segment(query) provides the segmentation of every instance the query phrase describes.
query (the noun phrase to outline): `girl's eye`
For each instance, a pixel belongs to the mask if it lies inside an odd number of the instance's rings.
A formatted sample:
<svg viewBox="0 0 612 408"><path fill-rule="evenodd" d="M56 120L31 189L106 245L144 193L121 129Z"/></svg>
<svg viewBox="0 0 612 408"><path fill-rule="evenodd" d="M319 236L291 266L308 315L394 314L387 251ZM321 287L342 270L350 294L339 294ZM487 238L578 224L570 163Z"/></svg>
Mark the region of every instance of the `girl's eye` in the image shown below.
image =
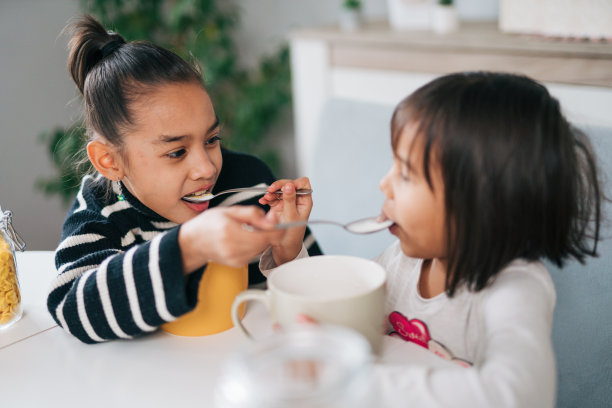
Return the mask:
<svg viewBox="0 0 612 408"><path fill-rule="evenodd" d="M206 140L205 144L208 146L215 146L221 141L221 137L218 135L216 135Z"/></svg>
<svg viewBox="0 0 612 408"><path fill-rule="evenodd" d="M407 182L411 180L410 170L409 172L403 165L398 171L400 179L403 181Z"/></svg>
<svg viewBox="0 0 612 408"><path fill-rule="evenodd" d="M166 156L170 158L179 158L185 155L186 151L185 149L180 149L178 150L177 150L167 154Z"/></svg>
<svg viewBox="0 0 612 408"><path fill-rule="evenodd" d="M410 181L409 172L402 163L396 163L398 162L394 163L395 174L399 176L399 178L403 181Z"/></svg>

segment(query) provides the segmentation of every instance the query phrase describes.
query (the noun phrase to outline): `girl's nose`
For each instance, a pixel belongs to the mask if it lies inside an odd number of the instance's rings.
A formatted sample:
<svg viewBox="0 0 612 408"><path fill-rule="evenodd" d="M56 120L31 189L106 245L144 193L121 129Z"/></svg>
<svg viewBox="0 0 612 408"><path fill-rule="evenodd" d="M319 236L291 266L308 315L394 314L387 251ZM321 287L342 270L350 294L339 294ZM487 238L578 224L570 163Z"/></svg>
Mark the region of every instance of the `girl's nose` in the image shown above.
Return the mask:
<svg viewBox="0 0 612 408"><path fill-rule="evenodd" d="M381 179L379 183L379 187L380 189L387 198L391 198L392 196L392 190L390 186L390 175L393 169L391 168Z"/></svg>
<svg viewBox="0 0 612 408"><path fill-rule="evenodd" d="M205 148L198 153L192 156L192 160L190 162L191 169L190 170L190 175L193 180L204 179L213 179L217 172L217 169L214 163Z"/></svg>

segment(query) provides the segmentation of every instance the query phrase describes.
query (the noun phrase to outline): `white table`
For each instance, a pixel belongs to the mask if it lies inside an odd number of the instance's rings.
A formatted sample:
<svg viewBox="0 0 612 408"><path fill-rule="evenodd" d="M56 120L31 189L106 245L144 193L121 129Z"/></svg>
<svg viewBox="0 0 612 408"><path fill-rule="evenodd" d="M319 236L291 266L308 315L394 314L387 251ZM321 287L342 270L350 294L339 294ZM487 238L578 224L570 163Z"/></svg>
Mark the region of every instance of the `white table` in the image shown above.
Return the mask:
<svg viewBox="0 0 612 408"><path fill-rule="evenodd" d="M55 274L52 252L27 251L17 254L17 258L24 310L24 317L13 326L0 332L0 403L2 407L123 407L127 406L160 407L189 406L212 407L216 380L224 362L233 351L248 344L248 340L236 328L214 335L193 338L175 336L162 331L131 340L119 340L93 345L83 344L55 324L46 309L46 296L48 287ZM265 335L271 330L266 310L259 303L249 304L244 322L256 337ZM413 364L443 365L448 363L419 347L406 344L410 352L408 356Z"/></svg>

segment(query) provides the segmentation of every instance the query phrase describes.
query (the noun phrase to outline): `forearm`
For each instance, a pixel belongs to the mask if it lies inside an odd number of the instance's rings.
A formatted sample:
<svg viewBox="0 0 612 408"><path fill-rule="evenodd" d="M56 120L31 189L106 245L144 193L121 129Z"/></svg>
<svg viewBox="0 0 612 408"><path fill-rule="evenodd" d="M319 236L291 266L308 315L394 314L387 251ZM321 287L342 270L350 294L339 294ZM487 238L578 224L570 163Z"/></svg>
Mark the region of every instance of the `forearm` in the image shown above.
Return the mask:
<svg viewBox="0 0 612 408"><path fill-rule="evenodd" d="M172 320L191 309L195 303L195 299L188 296L183 275L175 229L168 233L159 235L149 242L133 247L126 252L115 251L115 255L108 255L111 249L99 250L70 262L65 262L48 296L48 309L58 324L85 343L93 343L120 338L128 338L152 331L164 323ZM102 262L96 263L99 259L99 252L107 255Z"/></svg>
<svg viewBox="0 0 612 408"><path fill-rule="evenodd" d="M446 368L420 362L401 364L377 364L374 368L374 383L383 407L436 406L503 407L553 407L555 399L555 377L554 364L550 358L537 360L530 370L517 369L517 364L500 361L493 361L481 366L465 368L443 360Z"/></svg>

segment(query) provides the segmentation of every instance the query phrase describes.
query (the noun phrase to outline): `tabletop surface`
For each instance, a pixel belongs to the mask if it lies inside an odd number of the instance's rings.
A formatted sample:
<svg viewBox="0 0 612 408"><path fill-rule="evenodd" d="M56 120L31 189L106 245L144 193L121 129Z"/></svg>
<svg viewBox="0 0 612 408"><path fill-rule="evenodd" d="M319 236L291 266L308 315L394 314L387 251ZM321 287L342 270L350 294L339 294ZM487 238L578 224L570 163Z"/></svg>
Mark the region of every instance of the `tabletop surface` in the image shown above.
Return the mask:
<svg viewBox="0 0 612 408"><path fill-rule="evenodd" d="M46 294L55 273L52 251L29 251L16 254L24 313L22 319L7 329L0 331L0 399L3 407L98 407L131 406L164 407L183 405L213 406L216 382L226 360L232 353L250 343L236 327L215 335L197 337L180 337L160 331L131 340L119 340L93 345L84 344L56 325L46 309ZM270 319L264 307L257 301L248 304L244 324L257 339L272 333ZM412 364L442 365L450 364L419 347L406 344L410 353L405 354Z"/></svg>

